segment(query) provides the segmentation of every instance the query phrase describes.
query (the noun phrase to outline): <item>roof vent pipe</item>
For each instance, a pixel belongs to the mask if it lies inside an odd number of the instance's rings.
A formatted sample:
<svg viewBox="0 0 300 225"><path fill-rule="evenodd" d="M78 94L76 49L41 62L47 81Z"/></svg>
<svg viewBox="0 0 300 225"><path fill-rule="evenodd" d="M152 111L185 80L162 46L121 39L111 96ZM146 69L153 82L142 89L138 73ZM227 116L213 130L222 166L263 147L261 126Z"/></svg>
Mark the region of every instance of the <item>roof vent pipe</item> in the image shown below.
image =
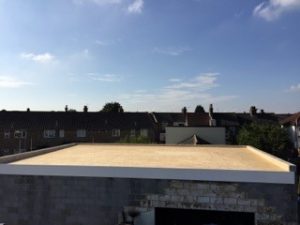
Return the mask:
<svg viewBox="0 0 300 225"><path fill-rule="evenodd" d="M210 104L209 109L209 115L210 119L213 119L213 104Z"/></svg>

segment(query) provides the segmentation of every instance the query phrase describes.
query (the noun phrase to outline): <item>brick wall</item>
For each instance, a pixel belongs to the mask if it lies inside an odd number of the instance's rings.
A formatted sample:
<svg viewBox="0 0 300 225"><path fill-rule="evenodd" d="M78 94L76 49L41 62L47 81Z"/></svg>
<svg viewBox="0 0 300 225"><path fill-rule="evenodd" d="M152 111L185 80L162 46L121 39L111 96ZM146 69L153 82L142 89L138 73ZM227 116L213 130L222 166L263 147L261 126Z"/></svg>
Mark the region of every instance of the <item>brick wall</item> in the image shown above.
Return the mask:
<svg viewBox="0 0 300 225"><path fill-rule="evenodd" d="M239 183L206 182L163 180L135 179L98 178L23 176L0 176L0 223L4 222L8 225L69 225L115 225L119 223L122 210L127 207L137 207L143 209L151 209L158 207L214 210L244 212L254 212L257 225L297 225L297 206L295 185L263 184Z"/></svg>
<svg viewBox="0 0 300 225"><path fill-rule="evenodd" d="M86 137L76 137L76 130L64 130L64 137L59 137L59 129L55 129L56 131L56 138L45 138L43 135L44 130L34 129L26 129L27 134L26 138L18 139L14 138L14 130L10 130L10 138L4 138L4 131L0 131L0 156L18 153L26 151L39 149L49 147L56 146L68 143L72 143L76 142L78 143L82 142L91 143L116 143L125 140L130 134L130 129L121 129L120 136L118 137L112 137L112 129L103 130L103 129L94 130L88 129L86 131ZM144 128L148 130L148 137L151 142L155 142L155 129ZM136 129L136 136L140 136L140 129Z"/></svg>

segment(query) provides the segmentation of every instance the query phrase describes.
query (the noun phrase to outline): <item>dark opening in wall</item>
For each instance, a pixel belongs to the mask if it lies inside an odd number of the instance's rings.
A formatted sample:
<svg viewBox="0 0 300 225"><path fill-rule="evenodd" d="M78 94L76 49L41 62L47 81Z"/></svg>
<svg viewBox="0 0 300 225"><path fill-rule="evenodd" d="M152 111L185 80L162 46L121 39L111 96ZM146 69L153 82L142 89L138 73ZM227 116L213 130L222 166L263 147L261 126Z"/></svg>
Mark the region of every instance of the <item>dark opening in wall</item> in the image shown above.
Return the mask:
<svg viewBox="0 0 300 225"><path fill-rule="evenodd" d="M158 225L255 225L255 217L254 213L238 212L212 211L214 210L200 210L182 209L160 208L155 208L155 224Z"/></svg>

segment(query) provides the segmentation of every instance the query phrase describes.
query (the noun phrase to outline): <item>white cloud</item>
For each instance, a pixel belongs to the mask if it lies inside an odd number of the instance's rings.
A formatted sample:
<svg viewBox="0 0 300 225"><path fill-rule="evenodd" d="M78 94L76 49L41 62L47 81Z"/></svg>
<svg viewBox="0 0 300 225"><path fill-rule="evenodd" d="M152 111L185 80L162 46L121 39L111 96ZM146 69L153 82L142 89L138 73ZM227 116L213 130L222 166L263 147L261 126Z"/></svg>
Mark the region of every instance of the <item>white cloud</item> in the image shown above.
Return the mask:
<svg viewBox="0 0 300 225"><path fill-rule="evenodd" d="M176 83L181 81L181 79L177 78L170 78L169 81L172 82Z"/></svg>
<svg viewBox="0 0 300 225"><path fill-rule="evenodd" d="M135 90L135 93L140 93L138 94L143 93L147 93L147 90L143 89L138 89L140 90Z"/></svg>
<svg viewBox="0 0 300 225"><path fill-rule="evenodd" d="M27 60L31 60L39 63L48 63L53 61L55 57L51 54L46 52L46 53L41 54L29 53L22 53L21 52L20 57Z"/></svg>
<svg viewBox="0 0 300 225"><path fill-rule="evenodd" d="M142 0L134 0L128 7L127 9L129 13L141 13L144 5L144 1Z"/></svg>
<svg viewBox="0 0 300 225"><path fill-rule="evenodd" d="M85 3L93 3L99 5L99 6L113 4L118 4L122 2L122 0L73 0L73 3L77 5L81 5Z"/></svg>
<svg viewBox="0 0 300 225"><path fill-rule="evenodd" d="M90 79L97 81L104 82L120 82L121 80L120 76L113 74L108 74L100 75L96 73L89 73L88 75Z"/></svg>
<svg viewBox="0 0 300 225"><path fill-rule="evenodd" d="M219 73L204 73L206 74L202 74L190 80L183 82L178 82L169 86L165 87L171 89L193 89L197 88L197 90L202 90L200 91L207 90L208 90L214 87L217 87L218 85L216 82L218 74Z"/></svg>
<svg viewBox="0 0 300 225"><path fill-rule="evenodd" d="M69 82L75 82L73 83L77 82L80 82L80 79L74 74L69 74L68 77Z"/></svg>
<svg viewBox="0 0 300 225"><path fill-rule="evenodd" d="M70 60L71 60L74 62L72 63L77 62L77 63L83 60L88 60L92 58L93 58L93 54L89 51L90 50L86 48L81 50L80 50L69 55Z"/></svg>
<svg viewBox="0 0 300 225"><path fill-rule="evenodd" d="M105 46L110 45L108 43L100 40L96 40L95 43L96 44L100 46Z"/></svg>
<svg viewBox="0 0 300 225"><path fill-rule="evenodd" d="M290 87L288 91L291 92L300 92L300 82L299 84L293 85Z"/></svg>
<svg viewBox="0 0 300 225"><path fill-rule="evenodd" d="M300 10L300 0L269 0L263 2L256 6L253 12L254 17L255 16L260 17L268 21L272 21L277 19L283 14L292 11L296 10Z"/></svg>
<svg viewBox="0 0 300 225"><path fill-rule="evenodd" d="M0 76L0 88L18 88L28 85L32 85L32 83L30 82L26 82L10 76Z"/></svg>
<svg viewBox="0 0 300 225"><path fill-rule="evenodd" d="M187 47L169 47L165 48L155 47L153 50L153 52L157 53L162 54L173 56L178 56L182 54L187 51L190 51L191 49Z"/></svg>
<svg viewBox="0 0 300 225"><path fill-rule="evenodd" d="M104 40L106 41L100 40L96 40L95 43L96 45L101 46L108 46L116 44L122 41L121 40L119 37L118 39L112 40Z"/></svg>
<svg viewBox="0 0 300 225"><path fill-rule="evenodd" d="M74 4L79 6L84 4L89 3L95 4L99 6L116 5L121 5L122 7L129 1L119 0L72 0ZM141 14L144 6L144 0L130 0L131 2L127 7L126 5L127 12L131 14Z"/></svg>
<svg viewBox="0 0 300 225"><path fill-rule="evenodd" d="M89 51L88 49L84 49L82 52L82 56L86 58L88 58L90 56Z"/></svg>
<svg viewBox="0 0 300 225"><path fill-rule="evenodd" d="M233 99L238 96L232 95L213 95L208 91L219 86L217 83L218 73L205 73L207 74L202 74L191 79L184 81L179 80L174 82L171 80L169 80L170 84L162 88L157 90L138 92L137 91L127 94L120 96L120 101L123 102L133 109L140 109L152 111L178 111L184 106L192 105L193 107L199 104L205 104L221 102L228 101Z"/></svg>

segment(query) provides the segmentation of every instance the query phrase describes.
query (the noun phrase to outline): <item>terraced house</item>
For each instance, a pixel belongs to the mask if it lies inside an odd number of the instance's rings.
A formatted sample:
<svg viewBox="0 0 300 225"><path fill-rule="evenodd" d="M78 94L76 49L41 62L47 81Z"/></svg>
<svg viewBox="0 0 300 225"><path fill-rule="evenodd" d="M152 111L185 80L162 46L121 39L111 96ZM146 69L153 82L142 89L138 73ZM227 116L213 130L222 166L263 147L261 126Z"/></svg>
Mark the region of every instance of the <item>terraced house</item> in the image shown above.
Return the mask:
<svg viewBox="0 0 300 225"><path fill-rule="evenodd" d="M185 133L182 137L176 134L176 141L168 143L182 143L180 144L192 143L193 137L197 139L197 144L235 144L239 128L243 125L252 122L266 122L279 123L279 120L284 119L290 115L284 114L265 113L264 111L258 112L254 106L251 107L249 113L232 113L214 112L212 104L208 110L210 111L201 113L193 113L185 111L179 112L122 112L116 113L94 112L89 112L85 106L83 112L68 111L52 112L26 111L8 111L2 110L0 113L0 155L5 155L65 144L74 142L79 143L83 142L96 143L166 143L166 128L179 128L182 134ZM213 141L217 135L221 141ZM185 127L187 129L180 129L181 127Z"/></svg>
<svg viewBox="0 0 300 225"><path fill-rule="evenodd" d="M155 126L151 116L147 113L114 113L92 112L24 112L12 112L0 111L0 155L4 155L27 151L74 142L91 142L89 143L100 142L104 143L111 142L134 142L138 139L142 138L144 142L155 142Z"/></svg>

